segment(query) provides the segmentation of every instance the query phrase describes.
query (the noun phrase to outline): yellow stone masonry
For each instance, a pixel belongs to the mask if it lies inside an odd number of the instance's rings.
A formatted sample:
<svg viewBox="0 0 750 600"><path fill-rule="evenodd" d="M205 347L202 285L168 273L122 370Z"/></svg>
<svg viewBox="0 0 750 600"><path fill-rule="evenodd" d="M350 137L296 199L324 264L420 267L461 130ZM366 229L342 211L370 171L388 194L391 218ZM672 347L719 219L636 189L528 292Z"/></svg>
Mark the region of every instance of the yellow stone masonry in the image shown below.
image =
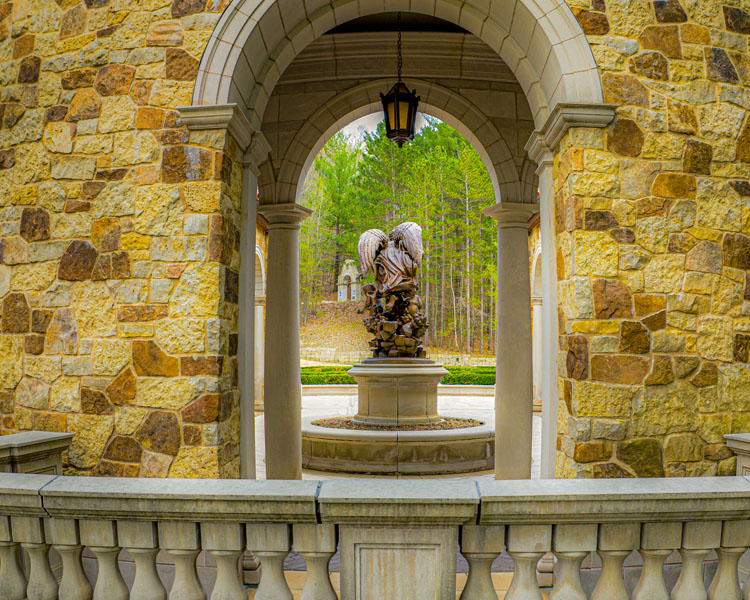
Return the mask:
<svg viewBox="0 0 750 600"><path fill-rule="evenodd" d="M228 132L187 130L175 108L190 104L200 58L228 0L12 0L0 5L0 434L29 429L71 431L77 436L65 459L66 473L122 476L237 477L239 473L239 395L236 371L242 153ZM572 128L556 148L554 210L560 334L557 474L562 477L594 477L731 474L735 463L721 436L750 428L750 116L750 7L727 0L570 0L598 63L606 103L617 104L615 120L604 129Z"/></svg>

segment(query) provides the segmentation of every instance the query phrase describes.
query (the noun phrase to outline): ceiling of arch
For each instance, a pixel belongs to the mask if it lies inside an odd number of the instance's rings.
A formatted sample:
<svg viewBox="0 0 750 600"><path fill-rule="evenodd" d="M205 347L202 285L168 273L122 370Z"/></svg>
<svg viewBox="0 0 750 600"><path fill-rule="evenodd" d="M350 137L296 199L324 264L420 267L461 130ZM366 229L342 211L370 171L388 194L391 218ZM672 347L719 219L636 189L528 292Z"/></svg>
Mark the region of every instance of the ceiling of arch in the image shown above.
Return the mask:
<svg viewBox="0 0 750 600"><path fill-rule="evenodd" d="M458 97L444 108L461 122L461 113L467 109L458 107L458 103L469 103L478 109L483 122L478 122L475 113L469 128L487 127L500 135L514 164L518 179L529 176L523 164L528 161L523 147L534 129L533 117L523 90L510 69L495 53L474 35L458 32L411 31L404 27L403 39L404 79L413 78L436 84ZM275 86L265 112L262 129L271 146L271 171L278 175L293 152L290 148L302 125L327 105L336 102L346 91L376 79L396 79L396 33L392 31L362 31L329 33L314 41L293 60ZM320 123L320 136L337 119L331 119L331 123ZM375 26L374 21L355 23L356 27ZM268 195L270 186L261 184L261 196ZM533 181L531 186L518 186L518 190L533 187ZM524 198L503 198L523 202ZM416 23L412 28L419 29L423 24Z"/></svg>

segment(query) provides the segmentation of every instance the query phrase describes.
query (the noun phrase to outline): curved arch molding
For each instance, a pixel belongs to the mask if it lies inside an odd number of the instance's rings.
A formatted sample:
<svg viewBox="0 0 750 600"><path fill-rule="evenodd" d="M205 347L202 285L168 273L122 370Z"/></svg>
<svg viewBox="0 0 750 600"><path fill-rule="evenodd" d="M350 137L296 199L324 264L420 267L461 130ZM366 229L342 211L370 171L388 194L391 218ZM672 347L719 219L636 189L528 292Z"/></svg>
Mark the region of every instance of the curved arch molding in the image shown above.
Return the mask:
<svg viewBox="0 0 750 600"><path fill-rule="evenodd" d="M514 73L527 97L537 129L541 129L549 118L554 107L561 103L598 104L602 102L601 84L595 60L581 27L564 0L470 0L460 3L449 0L389 0L388 10L431 15L459 25L482 40L501 57ZM385 11L383 0L301 0L280 3L258 0L233 0L218 22L202 57L192 101L194 105L218 105L235 103L245 108L250 124L258 131L269 98L281 75L294 58L310 43L334 27L353 19Z"/></svg>

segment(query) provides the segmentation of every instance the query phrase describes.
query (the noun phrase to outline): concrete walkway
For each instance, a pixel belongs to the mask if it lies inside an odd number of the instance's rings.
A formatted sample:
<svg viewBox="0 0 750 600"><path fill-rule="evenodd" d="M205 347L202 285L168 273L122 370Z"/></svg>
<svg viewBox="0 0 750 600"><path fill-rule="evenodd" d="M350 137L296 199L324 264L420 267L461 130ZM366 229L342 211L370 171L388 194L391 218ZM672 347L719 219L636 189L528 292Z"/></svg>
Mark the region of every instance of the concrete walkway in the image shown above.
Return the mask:
<svg viewBox="0 0 750 600"><path fill-rule="evenodd" d="M494 420L494 398L477 396L439 396L438 409L442 415L449 416L453 413L459 413L463 416L472 417L486 422ZM331 396L317 395L302 397L302 417L348 416L356 414L357 400L356 396ZM256 479L265 479L266 473L265 466L264 413L256 413L255 423L256 439ZM541 431L541 417L534 414L532 437L532 479L538 479L540 475ZM324 480L345 477L376 477L372 476L328 473L316 471L303 471L303 479ZM476 479L493 477L491 472L481 472L464 475L418 476L411 478L459 477Z"/></svg>

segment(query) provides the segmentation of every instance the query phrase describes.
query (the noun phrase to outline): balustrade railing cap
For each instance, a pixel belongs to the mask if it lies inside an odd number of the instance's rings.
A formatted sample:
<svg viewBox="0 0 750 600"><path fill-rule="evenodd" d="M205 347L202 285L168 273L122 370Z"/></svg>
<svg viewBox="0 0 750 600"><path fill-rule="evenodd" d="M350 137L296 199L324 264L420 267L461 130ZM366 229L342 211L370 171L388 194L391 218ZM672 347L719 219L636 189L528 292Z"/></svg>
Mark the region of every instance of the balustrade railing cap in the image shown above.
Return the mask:
<svg viewBox="0 0 750 600"><path fill-rule="evenodd" d="M75 435L71 433L48 432L42 431L27 431L14 434L0 436L0 448L8 447L13 448L20 448L31 445L49 444L54 446L61 445L68 445Z"/></svg>
<svg viewBox="0 0 750 600"><path fill-rule="evenodd" d="M479 495L474 481L458 480L404 480L347 479L335 481L323 481L318 497L322 522L367 525L455 525L476 522L479 502Z"/></svg>
<svg viewBox="0 0 750 600"><path fill-rule="evenodd" d="M533 523L592 523L597 522L707 520L750 518L750 481L743 477L691 477L687 478L662 478L579 480L552 480L480 481L478 485L481 498L481 524Z"/></svg>
<svg viewBox="0 0 750 600"><path fill-rule="evenodd" d="M214 521L245 522L273 522L294 523L316 521L316 495L318 481L287 481L168 479L58 477L41 491L49 516L72 518L103 518L143 520Z"/></svg>
<svg viewBox="0 0 750 600"><path fill-rule="evenodd" d="M19 516L46 516L40 493L41 489L55 479L55 475L6 473L0 473L0 514Z"/></svg>

